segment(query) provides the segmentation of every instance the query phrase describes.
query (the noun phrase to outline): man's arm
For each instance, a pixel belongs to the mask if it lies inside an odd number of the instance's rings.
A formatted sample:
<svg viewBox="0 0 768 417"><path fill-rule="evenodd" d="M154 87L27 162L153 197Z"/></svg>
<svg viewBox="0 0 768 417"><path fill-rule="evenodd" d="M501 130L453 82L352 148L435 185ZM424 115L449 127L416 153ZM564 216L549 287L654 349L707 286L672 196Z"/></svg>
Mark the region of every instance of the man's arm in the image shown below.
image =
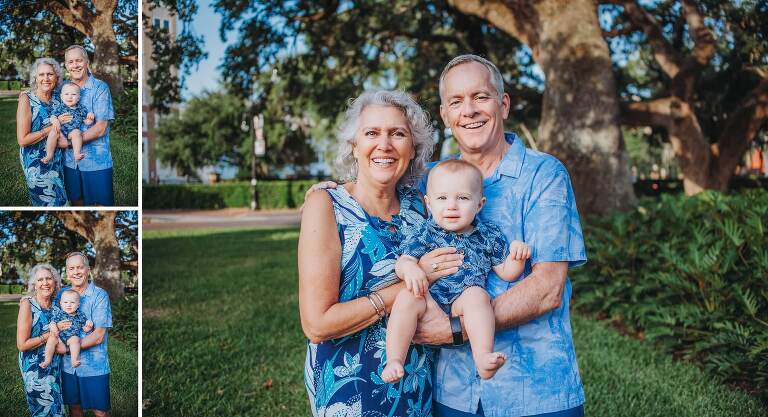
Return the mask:
<svg viewBox="0 0 768 417"><path fill-rule="evenodd" d="M101 327L96 327L91 334L88 335L81 339L81 349L87 349L102 343L107 333L107 328Z"/></svg>
<svg viewBox="0 0 768 417"><path fill-rule="evenodd" d="M108 126L109 126L109 120L98 120L82 134L83 144L97 139L105 134Z"/></svg>
<svg viewBox="0 0 768 417"><path fill-rule="evenodd" d="M516 285L491 301L493 305L497 331L519 325L557 308L561 305L562 297L569 262L541 262L533 265L533 272ZM419 322L413 342L423 344L440 345L451 344L453 340L448 316L433 302L427 302L427 311ZM462 317L462 327L464 341L468 339Z"/></svg>

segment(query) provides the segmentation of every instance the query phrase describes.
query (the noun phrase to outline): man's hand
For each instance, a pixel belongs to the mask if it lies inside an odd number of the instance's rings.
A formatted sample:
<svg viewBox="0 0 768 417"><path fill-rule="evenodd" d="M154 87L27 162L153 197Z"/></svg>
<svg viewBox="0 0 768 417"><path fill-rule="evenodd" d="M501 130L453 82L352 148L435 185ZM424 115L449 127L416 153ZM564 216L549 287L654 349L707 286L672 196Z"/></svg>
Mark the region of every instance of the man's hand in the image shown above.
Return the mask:
<svg viewBox="0 0 768 417"><path fill-rule="evenodd" d="M90 332L93 328L93 323L91 320L87 320L84 326L83 327L83 331L88 332Z"/></svg>
<svg viewBox="0 0 768 417"><path fill-rule="evenodd" d="M445 313L429 295L427 298L427 309L419 321L417 327L413 340L416 344L440 345L449 344L453 341L449 318Z"/></svg>
<svg viewBox="0 0 768 417"><path fill-rule="evenodd" d="M334 189L339 185L333 181L324 181L315 184L310 187L305 193L305 201L312 192L328 189ZM300 212L303 211L303 203L300 208Z"/></svg>
<svg viewBox="0 0 768 417"><path fill-rule="evenodd" d="M84 123L88 125L90 125L94 123L95 121L95 114L91 112L88 112L86 118L84 119Z"/></svg>
<svg viewBox="0 0 768 417"><path fill-rule="evenodd" d="M418 264L425 273L430 284L441 278L454 274L463 263L464 255L457 252L455 247L443 247L432 250L420 258Z"/></svg>

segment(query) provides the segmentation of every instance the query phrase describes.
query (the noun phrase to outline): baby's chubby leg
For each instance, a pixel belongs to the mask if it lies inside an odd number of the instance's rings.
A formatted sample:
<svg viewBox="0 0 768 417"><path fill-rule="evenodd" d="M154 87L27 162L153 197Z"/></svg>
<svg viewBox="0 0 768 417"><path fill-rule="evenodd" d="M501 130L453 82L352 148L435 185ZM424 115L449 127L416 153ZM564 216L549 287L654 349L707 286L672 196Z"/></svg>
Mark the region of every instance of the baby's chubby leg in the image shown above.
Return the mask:
<svg viewBox="0 0 768 417"><path fill-rule="evenodd" d="M44 354L44 360L39 364L40 368L45 369L51 364L53 356L59 338L51 334L50 333L45 345Z"/></svg>
<svg viewBox="0 0 768 417"><path fill-rule="evenodd" d="M72 141L73 153L75 160L81 160L84 158L84 154L82 152L83 139L82 138L82 132L78 129L74 129L69 133L68 138Z"/></svg>
<svg viewBox="0 0 768 417"><path fill-rule="evenodd" d="M495 327L495 319L489 296L482 287L469 287L455 300L452 306L452 316L464 316L464 322L471 346L473 358L475 362L479 376L484 379L490 379L506 361L506 355L501 352L493 352L493 347Z"/></svg>
<svg viewBox="0 0 768 417"><path fill-rule="evenodd" d="M79 355L80 351L80 338L77 336L73 336L67 339L67 344L70 348L71 358L72 367L74 368L80 365Z"/></svg>
<svg viewBox="0 0 768 417"><path fill-rule="evenodd" d="M386 364L381 376L383 381L390 383L398 382L404 375L403 364L416 329L419 318L426 312L426 297L417 297L409 290L403 289L398 294L393 305L387 326L386 347Z"/></svg>
<svg viewBox="0 0 768 417"><path fill-rule="evenodd" d="M57 146L59 134L60 134L59 130L51 128L46 140L46 152L45 157L41 158L41 162L48 164L53 158Z"/></svg>

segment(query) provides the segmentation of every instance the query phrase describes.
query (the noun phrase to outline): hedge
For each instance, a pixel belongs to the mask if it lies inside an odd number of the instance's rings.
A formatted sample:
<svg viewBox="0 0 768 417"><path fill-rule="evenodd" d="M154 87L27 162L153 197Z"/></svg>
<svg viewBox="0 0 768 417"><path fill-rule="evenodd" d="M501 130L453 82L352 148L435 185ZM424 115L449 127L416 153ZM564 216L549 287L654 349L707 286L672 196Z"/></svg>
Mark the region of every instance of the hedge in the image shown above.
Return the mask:
<svg viewBox="0 0 768 417"><path fill-rule="evenodd" d="M25 292L26 288L25 286L17 284L0 284L0 294L21 294Z"/></svg>
<svg viewBox="0 0 768 417"><path fill-rule="evenodd" d="M643 199L635 211L590 220L584 229L589 263L573 272L574 305L578 310L612 322L624 331L653 344L676 357L699 363L710 374L759 395L762 401L768 404L768 201L768 190L751 189L732 196L710 191L692 197L666 194L657 199Z"/></svg>
<svg viewBox="0 0 768 417"><path fill-rule="evenodd" d="M249 182L233 182L217 184L148 185L143 186L143 209L213 209L231 207L250 207L251 197L251 187ZM305 191L317 180L264 180L257 182L260 209L291 208L299 207L303 204Z"/></svg>
<svg viewBox="0 0 768 417"><path fill-rule="evenodd" d="M12 90L17 91L22 89L23 85L22 81L6 80L0 80L0 90Z"/></svg>

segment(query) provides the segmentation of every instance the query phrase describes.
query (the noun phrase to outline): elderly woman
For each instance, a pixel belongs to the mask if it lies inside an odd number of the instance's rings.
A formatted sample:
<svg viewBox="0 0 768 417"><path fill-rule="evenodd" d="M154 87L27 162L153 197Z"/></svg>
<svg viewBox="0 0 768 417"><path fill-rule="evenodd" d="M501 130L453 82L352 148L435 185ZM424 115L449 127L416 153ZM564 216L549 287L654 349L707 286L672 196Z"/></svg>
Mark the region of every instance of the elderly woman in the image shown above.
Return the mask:
<svg viewBox="0 0 768 417"><path fill-rule="evenodd" d="M352 102L340 129L337 163L349 182L337 188L309 194L303 210L298 255L300 312L303 330L309 339L305 368L305 382L314 416L431 416L432 388L432 359L430 351L420 346L411 346L407 354L404 379L394 384L383 383L380 376L386 362L385 348L386 316L402 286L395 274L396 250L406 231L424 220L427 214L421 196L410 186L417 180L432 152L432 132L427 115L408 94L397 91L377 91L364 93Z"/></svg>
<svg viewBox="0 0 768 417"><path fill-rule="evenodd" d="M35 206L65 206L67 199L63 179L63 152L57 149L52 160L45 164L41 160L46 154L46 138L53 127L48 120L54 104L58 101L57 90L61 83L62 73L60 65L52 58L38 58L30 69L30 90L21 93L19 97L16 120L17 130L17 140L20 147L20 156L31 202ZM68 122L73 116L67 114L57 117L63 123ZM66 140L61 145L66 148Z"/></svg>
<svg viewBox="0 0 768 417"><path fill-rule="evenodd" d="M61 355L55 355L51 364L47 368L42 368L38 365L44 360L44 351L47 339L52 336L48 330L51 323L52 305L55 295L61 286L61 279L55 268L48 264L39 264L30 269L28 284L28 296L21 299L17 323L17 347L19 351L19 364L23 379L29 411L32 417L59 417L64 415L62 394L60 383L60 373Z"/></svg>

